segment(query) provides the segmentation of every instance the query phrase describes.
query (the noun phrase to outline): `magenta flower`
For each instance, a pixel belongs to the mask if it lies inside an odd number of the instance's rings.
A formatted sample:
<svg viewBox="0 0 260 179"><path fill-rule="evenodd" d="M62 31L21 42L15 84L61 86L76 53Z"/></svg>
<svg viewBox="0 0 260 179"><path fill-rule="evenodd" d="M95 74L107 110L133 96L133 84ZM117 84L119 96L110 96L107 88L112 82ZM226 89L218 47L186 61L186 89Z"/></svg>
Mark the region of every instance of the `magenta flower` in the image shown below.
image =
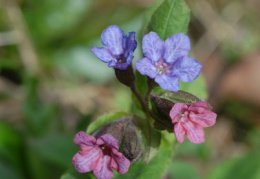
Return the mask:
<svg viewBox="0 0 260 179"><path fill-rule="evenodd" d="M174 131L176 138L178 142L182 143L184 140L185 134L191 142L196 144L203 143L205 139L204 134L203 128L209 127L215 125L217 114L209 110L209 106L207 102L199 101L201 102L196 102L189 105L181 103L176 103L172 108L170 112L170 116L172 120L172 122L174 126Z"/></svg>
<svg viewBox="0 0 260 179"><path fill-rule="evenodd" d="M133 57L133 53L136 48L137 44L136 40L135 39L135 32L129 32L128 37L118 26L114 25L111 25L104 30L101 35L101 39L102 45L105 47L99 48L92 48L91 50L99 59L108 64L109 67L115 68L121 70L125 70L131 64Z"/></svg>
<svg viewBox="0 0 260 179"><path fill-rule="evenodd" d="M142 49L144 54L144 58L136 62L136 68L141 74L146 75L155 80L155 82L159 84L161 88L175 92L179 90L179 80L182 80L184 82L190 82L197 78L200 72L202 66L199 62L194 59L189 57L188 54L190 50L190 43L189 39L186 35L181 33L174 35L166 40L167 41L162 41L158 35L154 32L151 32L144 36L142 43Z"/></svg>
<svg viewBox="0 0 260 179"><path fill-rule="evenodd" d="M113 175L113 169L118 171L119 173L123 174L127 172L130 165L130 161L121 153L119 151L119 146L117 141L112 135L108 134L103 135L97 139L94 137L86 134L85 132L81 131L75 135L74 143L80 146L80 151L74 155L72 161L74 166L78 172L83 173L93 171L93 172L97 179L111 179Z"/></svg>

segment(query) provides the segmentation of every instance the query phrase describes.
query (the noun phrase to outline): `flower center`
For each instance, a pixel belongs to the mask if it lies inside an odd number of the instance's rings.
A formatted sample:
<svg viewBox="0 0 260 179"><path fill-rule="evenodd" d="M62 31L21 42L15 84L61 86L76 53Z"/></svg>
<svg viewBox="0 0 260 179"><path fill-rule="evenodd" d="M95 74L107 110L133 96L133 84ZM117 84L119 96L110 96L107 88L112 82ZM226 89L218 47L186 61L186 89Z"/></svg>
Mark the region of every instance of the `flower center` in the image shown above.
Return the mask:
<svg viewBox="0 0 260 179"><path fill-rule="evenodd" d="M167 64L162 60L161 60L155 64L157 73L161 75L169 72L169 69Z"/></svg>
<svg viewBox="0 0 260 179"><path fill-rule="evenodd" d="M111 153L111 148L108 146L104 144L100 146L101 149L104 155L109 155L110 157Z"/></svg>
<svg viewBox="0 0 260 179"><path fill-rule="evenodd" d="M121 64L126 63L126 60L123 54L120 55L116 58L118 63Z"/></svg>
<svg viewBox="0 0 260 179"><path fill-rule="evenodd" d="M182 122L186 122L186 121L188 117L188 111L183 111L185 112L180 113L180 117L179 121Z"/></svg>

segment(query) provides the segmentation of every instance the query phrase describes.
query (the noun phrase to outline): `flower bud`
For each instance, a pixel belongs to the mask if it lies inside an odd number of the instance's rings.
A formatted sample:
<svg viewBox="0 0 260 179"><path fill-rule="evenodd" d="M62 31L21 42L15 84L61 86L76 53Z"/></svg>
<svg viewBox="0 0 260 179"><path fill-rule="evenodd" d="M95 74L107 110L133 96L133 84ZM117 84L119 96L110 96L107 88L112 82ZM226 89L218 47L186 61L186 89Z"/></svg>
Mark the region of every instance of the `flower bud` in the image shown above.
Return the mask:
<svg viewBox="0 0 260 179"><path fill-rule="evenodd" d="M95 132L94 135L95 137L99 137L103 135L104 134L111 134L114 138L118 140L119 146L120 146L119 151L123 153L125 157L126 157L131 161L135 161L139 159L142 156L144 148L143 144L141 141L141 137L137 127L136 128L135 121L133 120L137 120L133 117L127 117L118 120L110 124L104 126Z"/></svg>
<svg viewBox="0 0 260 179"><path fill-rule="evenodd" d="M115 74L118 80L119 81L123 84L129 87L131 87L134 83L135 78L131 64L126 70L115 69Z"/></svg>

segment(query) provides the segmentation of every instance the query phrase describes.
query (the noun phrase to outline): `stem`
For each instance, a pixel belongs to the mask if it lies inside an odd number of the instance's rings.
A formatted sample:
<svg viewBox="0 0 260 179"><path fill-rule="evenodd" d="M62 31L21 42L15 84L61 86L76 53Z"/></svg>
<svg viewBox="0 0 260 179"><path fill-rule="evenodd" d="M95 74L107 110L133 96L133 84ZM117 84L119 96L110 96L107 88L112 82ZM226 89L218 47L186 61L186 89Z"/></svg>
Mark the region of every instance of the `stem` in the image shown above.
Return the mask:
<svg viewBox="0 0 260 179"><path fill-rule="evenodd" d="M146 114L149 114L150 113L148 107L147 108L146 104L143 99L139 92L138 92L136 87L134 83L130 86L131 90L136 97L140 104L143 110Z"/></svg>
<svg viewBox="0 0 260 179"><path fill-rule="evenodd" d="M133 85L135 84L131 85L131 87L130 87L133 93L136 97L140 103L142 108L142 109L150 120L150 118L156 119L156 115L152 113L153 112L149 110L148 101L150 92L148 93L147 98L147 100L145 95L145 102L139 92L137 90L135 85ZM150 121L149 119L148 121Z"/></svg>
<svg viewBox="0 0 260 179"><path fill-rule="evenodd" d="M155 115L149 109L149 96L152 89L152 83L151 81L149 82L148 80L148 89L145 95L144 100L143 98L138 91L136 87L135 83L132 83L130 87L131 89L131 90L136 97L139 102L141 106L143 111L145 112L147 119L146 121L148 129L148 134L147 138L148 146L151 146L152 142L152 118L156 119L155 118ZM148 154L148 159L150 155L150 147L149 147L147 152Z"/></svg>
<svg viewBox="0 0 260 179"><path fill-rule="evenodd" d="M145 100L146 106L150 107L149 106L149 102L150 100L149 96L152 90L154 85L154 81L148 77L147 84L148 84L148 88L145 95Z"/></svg>

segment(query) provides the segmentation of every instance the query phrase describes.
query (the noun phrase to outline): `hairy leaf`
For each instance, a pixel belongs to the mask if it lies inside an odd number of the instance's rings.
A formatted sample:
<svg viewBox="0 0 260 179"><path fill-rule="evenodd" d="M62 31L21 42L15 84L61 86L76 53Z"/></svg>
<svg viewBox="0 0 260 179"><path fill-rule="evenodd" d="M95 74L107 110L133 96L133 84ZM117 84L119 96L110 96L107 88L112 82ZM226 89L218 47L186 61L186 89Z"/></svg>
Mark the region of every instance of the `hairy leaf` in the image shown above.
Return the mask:
<svg viewBox="0 0 260 179"><path fill-rule="evenodd" d="M173 35L174 34L181 32L186 32L188 26L190 13L188 8L185 4L183 0L164 0L164 1L153 14L150 21L148 25L148 30L151 31L157 32L159 34L161 38L165 39Z"/></svg>
<svg viewBox="0 0 260 179"><path fill-rule="evenodd" d="M87 133L91 134L92 133L96 131L97 129L110 123L113 121L117 120L121 118L129 116L130 115L124 112L115 112L113 113L108 113L103 115L94 121L89 125L87 129Z"/></svg>

